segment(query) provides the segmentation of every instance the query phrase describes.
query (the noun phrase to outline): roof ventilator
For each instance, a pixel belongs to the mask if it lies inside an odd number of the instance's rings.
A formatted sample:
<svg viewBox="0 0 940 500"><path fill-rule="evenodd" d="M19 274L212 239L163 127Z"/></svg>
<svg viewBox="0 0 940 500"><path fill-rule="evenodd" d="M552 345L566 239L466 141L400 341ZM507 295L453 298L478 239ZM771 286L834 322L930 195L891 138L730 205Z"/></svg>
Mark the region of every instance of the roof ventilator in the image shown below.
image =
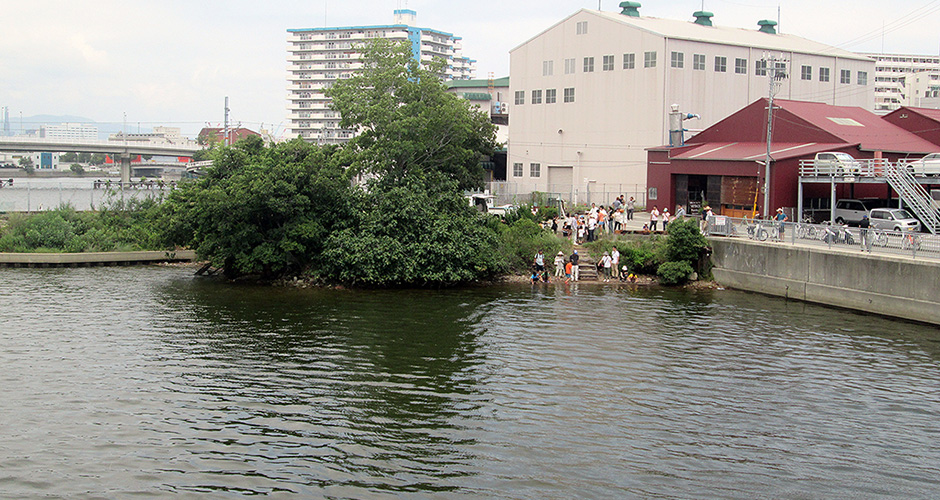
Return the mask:
<svg viewBox="0 0 940 500"><path fill-rule="evenodd" d="M759 31L765 33L776 34L775 26L777 25L777 22L772 20L762 20L758 21L758 26L760 26Z"/></svg>
<svg viewBox="0 0 940 500"><path fill-rule="evenodd" d="M631 1L622 1L619 5L622 9L621 14L626 16L633 17L640 17L638 10L641 6L641 2Z"/></svg>
<svg viewBox="0 0 940 500"><path fill-rule="evenodd" d="M704 11L697 11L692 14L696 18L694 23L705 26L713 26L711 18L714 14L712 12Z"/></svg>

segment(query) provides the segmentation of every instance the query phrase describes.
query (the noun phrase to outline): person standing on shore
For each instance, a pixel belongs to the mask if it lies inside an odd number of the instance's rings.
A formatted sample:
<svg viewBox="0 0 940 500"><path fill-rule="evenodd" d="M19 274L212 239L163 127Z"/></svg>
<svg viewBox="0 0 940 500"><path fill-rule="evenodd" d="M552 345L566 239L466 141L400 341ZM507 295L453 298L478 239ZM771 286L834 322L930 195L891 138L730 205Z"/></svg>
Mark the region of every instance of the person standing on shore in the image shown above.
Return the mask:
<svg viewBox="0 0 940 500"><path fill-rule="evenodd" d="M556 256L554 260L555 272L554 277L562 277L564 274L565 260L563 252L559 251Z"/></svg>
<svg viewBox="0 0 940 500"><path fill-rule="evenodd" d="M627 220L633 220L633 216L635 209L635 202L634 197L631 196L627 202L626 207L627 205Z"/></svg>
<svg viewBox="0 0 940 500"><path fill-rule="evenodd" d="M534 264L536 268L536 271L540 273L544 271L544 256L541 248L537 253L534 259Z"/></svg>
<svg viewBox="0 0 940 500"><path fill-rule="evenodd" d="M573 281L579 281L579 258L578 251L575 249L570 257L570 261L572 266L572 277Z"/></svg>
<svg viewBox="0 0 940 500"><path fill-rule="evenodd" d="M614 247L611 252L611 266L612 278L619 278L619 264L620 254L618 248Z"/></svg>
<svg viewBox="0 0 940 500"><path fill-rule="evenodd" d="M608 252L605 251L603 256L601 260L601 264L603 269L604 277L604 282L609 282L611 274L611 264L612 266L611 258Z"/></svg>
<svg viewBox="0 0 940 500"><path fill-rule="evenodd" d="M656 232L660 213L655 205L650 212L650 228L649 228L651 232Z"/></svg>

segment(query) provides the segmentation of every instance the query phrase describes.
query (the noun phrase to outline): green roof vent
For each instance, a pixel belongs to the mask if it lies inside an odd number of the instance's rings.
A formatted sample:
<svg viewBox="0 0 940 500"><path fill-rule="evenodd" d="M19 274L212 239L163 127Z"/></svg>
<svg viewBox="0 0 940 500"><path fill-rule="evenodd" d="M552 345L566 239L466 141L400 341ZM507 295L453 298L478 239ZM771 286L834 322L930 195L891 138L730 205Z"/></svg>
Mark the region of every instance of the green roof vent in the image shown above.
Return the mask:
<svg viewBox="0 0 940 500"><path fill-rule="evenodd" d="M621 13L623 15L631 17L640 17L638 10L641 6L641 2L631 1L623 1L618 5L623 9Z"/></svg>
<svg viewBox="0 0 940 500"><path fill-rule="evenodd" d="M757 23L760 26L759 31L765 33L776 34L775 26L777 25L777 22L772 20L761 20Z"/></svg>
<svg viewBox="0 0 940 500"><path fill-rule="evenodd" d="M694 23L705 26L712 26L711 16L712 18L714 14L711 12L703 11L697 11L692 14L696 18Z"/></svg>

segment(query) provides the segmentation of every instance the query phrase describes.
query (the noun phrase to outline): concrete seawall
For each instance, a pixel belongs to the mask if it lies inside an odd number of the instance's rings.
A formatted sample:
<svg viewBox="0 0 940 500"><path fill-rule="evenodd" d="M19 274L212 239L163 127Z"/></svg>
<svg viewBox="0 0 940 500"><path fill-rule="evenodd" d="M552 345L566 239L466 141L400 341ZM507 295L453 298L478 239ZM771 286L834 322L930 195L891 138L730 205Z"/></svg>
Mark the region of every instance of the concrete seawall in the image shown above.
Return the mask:
<svg viewBox="0 0 940 500"><path fill-rule="evenodd" d="M79 253L0 253L0 266L13 267L72 267L143 264L159 262L168 262L191 261L196 260L195 252L191 250L178 250L174 251L154 251Z"/></svg>
<svg viewBox="0 0 940 500"><path fill-rule="evenodd" d="M781 244L769 244L730 238L709 238L712 248L713 276L722 286L913 320L940 325L940 262L932 260L918 260L844 250L830 250Z"/></svg>

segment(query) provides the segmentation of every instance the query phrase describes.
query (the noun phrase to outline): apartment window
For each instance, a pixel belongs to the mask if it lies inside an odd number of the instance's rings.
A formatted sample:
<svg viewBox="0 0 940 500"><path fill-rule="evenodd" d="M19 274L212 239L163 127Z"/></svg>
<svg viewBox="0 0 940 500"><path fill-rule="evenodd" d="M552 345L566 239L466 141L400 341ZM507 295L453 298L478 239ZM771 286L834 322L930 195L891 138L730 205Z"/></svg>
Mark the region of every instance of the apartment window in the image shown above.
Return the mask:
<svg viewBox="0 0 940 500"><path fill-rule="evenodd" d="M703 54L693 54L693 70L705 70L706 62L706 56Z"/></svg>
<svg viewBox="0 0 940 500"><path fill-rule="evenodd" d="M819 81L822 82L829 82L830 80L830 68L826 67L820 67L819 70Z"/></svg>
<svg viewBox="0 0 940 500"><path fill-rule="evenodd" d="M802 67L801 65L801 79L804 80L812 80L812 67L807 65L803 65Z"/></svg>
<svg viewBox="0 0 940 500"><path fill-rule="evenodd" d="M551 60L546 60L548 61L543 61L543 76L552 76L553 74L553 61Z"/></svg>
<svg viewBox="0 0 940 500"><path fill-rule="evenodd" d="M868 76L867 72L862 71L858 71L857 76L857 84L860 85L867 85L868 81Z"/></svg>
<svg viewBox="0 0 940 500"><path fill-rule="evenodd" d="M531 100L532 104L541 104L542 102L542 90L534 90L532 91L531 92Z"/></svg>
<svg viewBox="0 0 940 500"><path fill-rule="evenodd" d="M767 60L756 60L755 63L755 76L767 76Z"/></svg>
<svg viewBox="0 0 940 500"><path fill-rule="evenodd" d="M540 177L540 163L530 163L530 177L531 177L535 178Z"/></svg>
<svg viewBox="0 0 940 500"><path fill-rule="evenodd" d="M594 57L585 57L583 60L583 72L587 73L589 72L593 72L594 70Z"/></svg>
<svg viewBox="0 0 940 500"><path fill-rule="evenodd" d="M614 68L614 55L603 55L603 71L612 71Z"/></svg>
<svg viewBox="0 0 940 500"><path fill-rule="evenodd" d="M623 54L623 69L635 69L635 53L630 53L628 54Z"/></svg>
<svg viewBox="0 0 940 500"><path fill-rule="evenodd" d="M850 70L842 69L844 70L840 70L840 83L843 84L849 84L851 81L851 72Z"/></svg>
<svg viewBox="0 0 940 500"><path fill-rule="evenodd" d="M523 175L523 163L513 163L513 177L522 177Z"/></svg>
<svg viewBox="0 0 940 500"><path fill-rule="evenodd" d="M563 100L565 103L569 103L574 102L575 98L575 89L573 88L565 88L563 92Z"/></svg>
<svg viewBox="0 0 940 500"><path fill-rule="evenodd" d="M727 58L723 56L715 56L715 72L720 72L722 73L727 71Z"/></svg>
<svg viewBox="0 0 940 500"><path fill-rule="evenodd" d="M581 21L577 23L576 27L576 31L577 35L581 35L589 33L588 32L588 22L586 21Z"/></svg>
<svg viewBox="0 0 940 500"><path fill-rule="evenodd" d="M657 53L654 51L644 52L644 68L652 68L656 67L656 57Z"/></svg>
<svg viewBox="0 0 940 500"><path fill-rule="evenodd" d="M747 68L747 60L742 58L735 58L735 74L746 74Z"/></svg>
<svg viewBox="0 0 940 500"><path fill-rule="evenodd" d="M564 59L565 63L565 74L574 74L576 70L576 61L574 58Z"/></svg>
<svg viewBox="0 0 940 500"><path fill-rule="evenodd" d="M520 105L524 104L524 91L515 91L515 97L514 104L516 105Z"/></svg>
<svg viewBox="0 0 940 500"><path fill-rule="evenodd" d="M551 104L556 103L556 99L557 91L556 89L546 89L545 92L545 103L547 104Z"/></svg>
<svg viewBox="0 0 940 500"><path fill-rule="evenodd" d="M680 69L684 67L684 53L680 52L675 52L671 52L671 67Z"/></svg>

